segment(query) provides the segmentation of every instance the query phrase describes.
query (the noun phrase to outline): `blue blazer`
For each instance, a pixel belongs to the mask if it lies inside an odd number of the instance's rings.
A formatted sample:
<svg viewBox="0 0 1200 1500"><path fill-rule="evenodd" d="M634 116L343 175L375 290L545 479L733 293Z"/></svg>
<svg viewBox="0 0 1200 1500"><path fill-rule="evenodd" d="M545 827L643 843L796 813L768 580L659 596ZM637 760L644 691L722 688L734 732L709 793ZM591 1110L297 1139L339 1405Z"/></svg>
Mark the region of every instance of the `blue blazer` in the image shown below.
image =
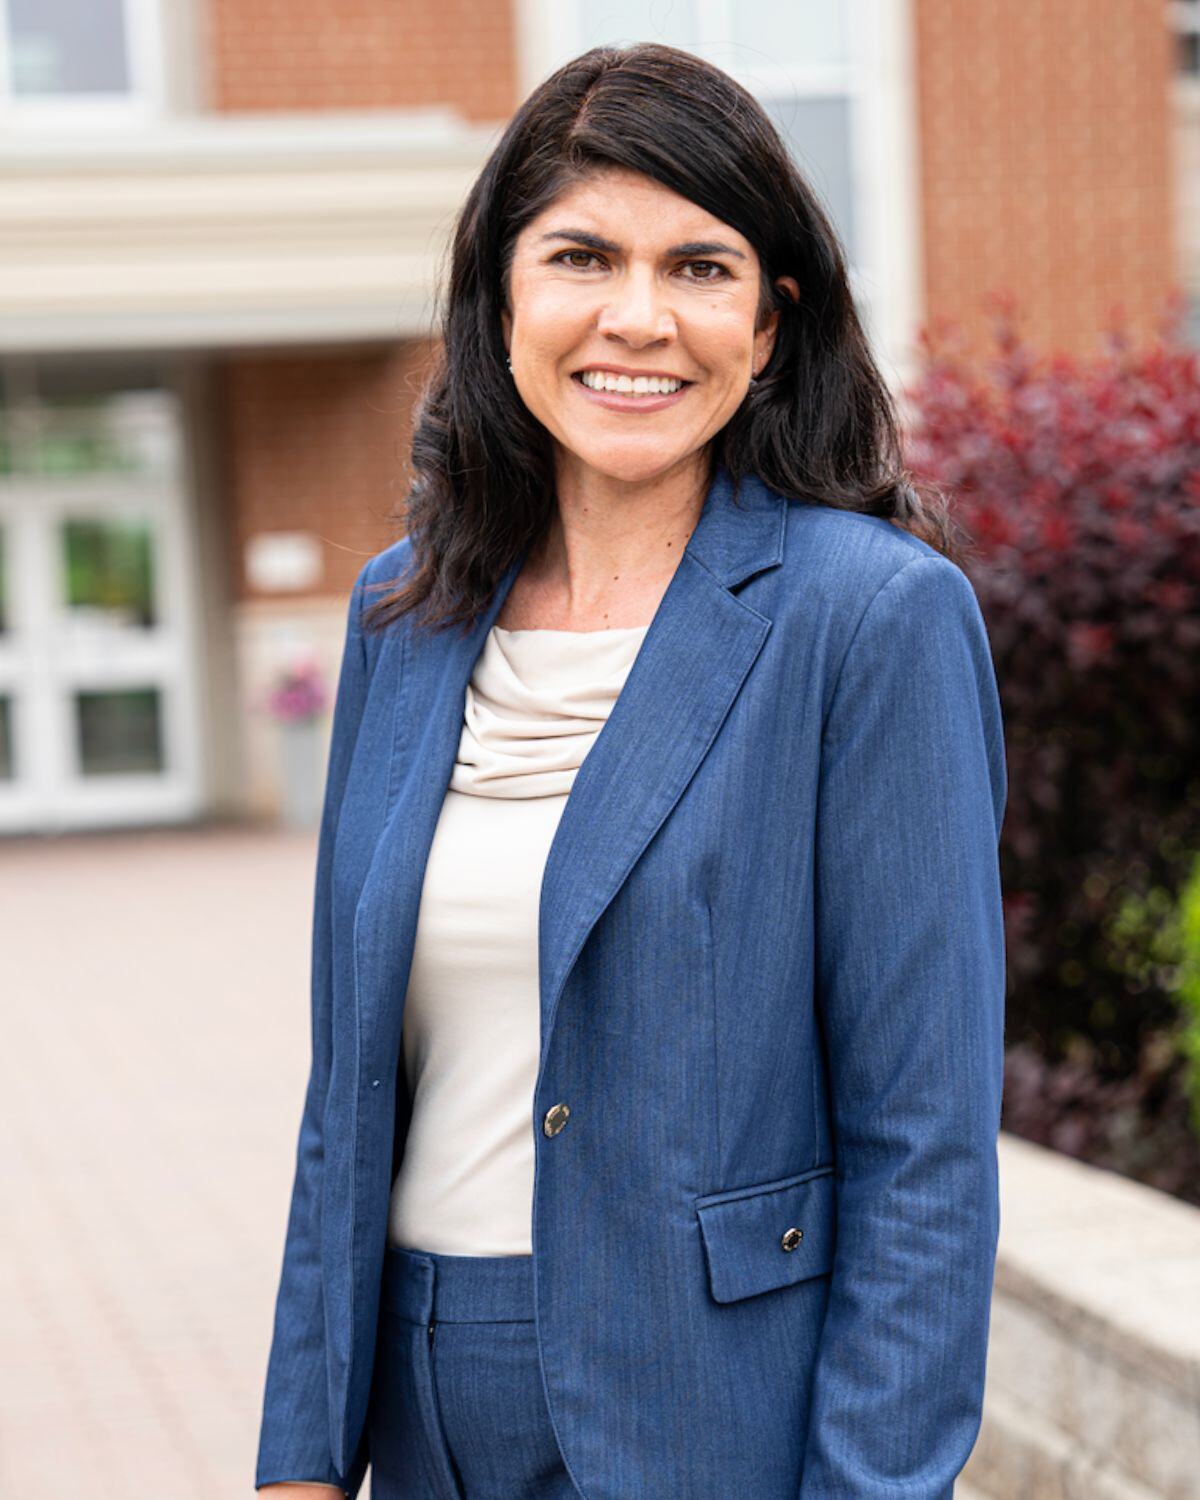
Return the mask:
<svg viewBox="0 0 1200 1500"><path fill-rule="evenodd" d="M549 853L539 900L541 1052L530 1122L536 1153L532 1231L538 1341L547 1401L569 1474L584 1500L680 1495L696 1500L946 1500L979 1432L998 1220L997 1145L1002 1087L1005 965L998 845L1007 787L1000 708L986 629L971 583L956 565L885 519L797 503L720 469L619 697L576 777ZM402 1016L425 864L457 750L466 681L523 558L512 566L470 633L363 632L366 586L401 575L412 556L405 538L366 563L351 596L317 859L312 964L312 1055L267 1376L256 1481L322 1479L356 1495L369 1460L365 1437L389 1196L410 1112L400 1055ZM543 1118L560 1101L571 1109L566 1128L547 1136Z"/></svg>

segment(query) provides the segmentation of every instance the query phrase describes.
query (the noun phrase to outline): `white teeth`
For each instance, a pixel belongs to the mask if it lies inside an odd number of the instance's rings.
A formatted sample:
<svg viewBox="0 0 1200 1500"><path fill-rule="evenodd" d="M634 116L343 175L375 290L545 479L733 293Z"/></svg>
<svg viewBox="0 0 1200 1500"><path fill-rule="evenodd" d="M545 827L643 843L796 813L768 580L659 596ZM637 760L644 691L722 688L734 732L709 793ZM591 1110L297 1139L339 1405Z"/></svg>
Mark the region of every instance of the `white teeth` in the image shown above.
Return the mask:
<svg viewBox="0 0 1200 1500"><path fill-rule="evenodd" d="M602 371L589 371L582 372L580 379L592 390L638 395L673 393L682 387L683 381L666 377L633 377Z"/></svg>

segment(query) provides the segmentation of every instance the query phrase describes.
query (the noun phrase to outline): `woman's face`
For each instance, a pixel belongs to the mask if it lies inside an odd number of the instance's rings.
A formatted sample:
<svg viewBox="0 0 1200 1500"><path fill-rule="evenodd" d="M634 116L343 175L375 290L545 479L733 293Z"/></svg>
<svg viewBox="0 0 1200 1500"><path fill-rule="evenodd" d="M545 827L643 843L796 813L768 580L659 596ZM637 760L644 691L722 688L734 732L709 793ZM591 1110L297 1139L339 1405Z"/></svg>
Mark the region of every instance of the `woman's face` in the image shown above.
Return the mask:
<svg viewBox="0 0 1200 1500"><path fill-rule="evenodd" d="M755 328L761 283L758 257L747 239L699 206L642 174L608 168L569 188L521 231L514 246L503 331L517 390L530 411L553 436L559 466L583 479L589 472L632 483L650 481L690 462L728 422L746 396L750 379L771 356L779 313L774 311L763 328ZM798 283L785 276L778 281L798 298Z"/></svg>

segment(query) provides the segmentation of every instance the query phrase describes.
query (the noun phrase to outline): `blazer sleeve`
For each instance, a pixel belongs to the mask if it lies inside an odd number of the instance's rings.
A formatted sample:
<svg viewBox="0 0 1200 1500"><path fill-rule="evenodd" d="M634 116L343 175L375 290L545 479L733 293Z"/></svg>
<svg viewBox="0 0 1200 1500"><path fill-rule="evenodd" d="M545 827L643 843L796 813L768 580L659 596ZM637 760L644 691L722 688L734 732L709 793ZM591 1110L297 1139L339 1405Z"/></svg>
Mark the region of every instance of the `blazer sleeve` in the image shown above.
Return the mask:
<svg viewBox="0 0 1200 1500"><path fill-rule="evenodd" d="M872 597L845 652L824 725L816 846L816 1001L828 1066L837 1195L837 1241L826 1315L816 1360L800 1500L952 1500L954 1482L974 1446L981 1422L991 1293L999 1225L997 1141L1003 1081L1005 958L998 843L1008 793L1001 711L986 628L971 583L956 565L936 553L904 563Z"/></svg>
<svg viewBox="0 0 1200 1500"><path fill-rule="evenodd" d="M332 1462L320 1245L323 1152L322 1125L331 1064L331 870L335 835L350 764L367 694L368 674L361 616L366 565L358 576L351 597L337 689L316 862L311 969L311 1065L299 1129L294 1179L266 1378L255 1487L286 1480L316 1482L338 1486L353 1497L361 1484L367 1464L362 1444L347 1474L338 1473Z"/></svg>

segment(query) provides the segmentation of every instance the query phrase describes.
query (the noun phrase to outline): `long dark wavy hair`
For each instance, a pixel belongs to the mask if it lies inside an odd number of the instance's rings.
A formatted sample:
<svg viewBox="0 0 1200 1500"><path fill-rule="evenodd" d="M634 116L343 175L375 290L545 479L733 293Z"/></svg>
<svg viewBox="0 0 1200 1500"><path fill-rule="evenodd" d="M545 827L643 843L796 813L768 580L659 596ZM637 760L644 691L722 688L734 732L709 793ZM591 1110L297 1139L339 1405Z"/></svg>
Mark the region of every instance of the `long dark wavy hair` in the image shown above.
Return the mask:
<svg viewBox="0 0 1200 1500"><path fill-rule="evenodd" d="M521 230L568 188L599 169L629 168L661 183L739 231L757 251L761 272L760 326L775 308L781 313L772 355L737 412L710 444L709 471L721 460L735 480L752 474L789 499L887 517L951 557L961 550L958 529L940 492L917 482L902 466L897 416L854 306L843 248L823 208L759 103L727 73L688 53L662 44L594 48L567 63L534 90L513 117L473 185L457 220L441 320L442 341L415 412L410 485L404 517L412 543L411 567L365 612L364 622L375 629L413 610L415 622L433 628L473 623L507 568L542 536L554 514L554 473L551 437L524 405L507 370L501 323L515 241ZM773 285L784 274L797 279L798 303Z"/></svg>

